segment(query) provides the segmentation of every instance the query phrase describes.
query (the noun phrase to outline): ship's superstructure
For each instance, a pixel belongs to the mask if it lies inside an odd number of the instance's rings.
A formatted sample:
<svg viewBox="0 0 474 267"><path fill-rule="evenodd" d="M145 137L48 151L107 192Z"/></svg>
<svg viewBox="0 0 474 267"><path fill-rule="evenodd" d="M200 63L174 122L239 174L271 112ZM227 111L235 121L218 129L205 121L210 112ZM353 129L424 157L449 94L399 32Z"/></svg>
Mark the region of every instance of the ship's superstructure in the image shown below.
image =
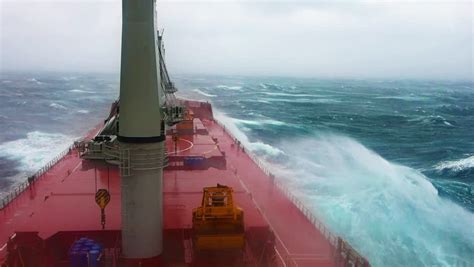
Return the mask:
<svg viewBox="0 0 474 267"><path fill-rule="evenodd" d="M178 90L171 81L165 64L162 37L156 29L155 0L123 0L122 58L120 80L120 99L112 104L111 110L106 120L73 145L59 157L25 182L0 203L0 263L8 267L48 266L269 266L370 266L346 241L334 235L265 168L263 164L214 118L211 103L176 99L174 93Z"/></svg>

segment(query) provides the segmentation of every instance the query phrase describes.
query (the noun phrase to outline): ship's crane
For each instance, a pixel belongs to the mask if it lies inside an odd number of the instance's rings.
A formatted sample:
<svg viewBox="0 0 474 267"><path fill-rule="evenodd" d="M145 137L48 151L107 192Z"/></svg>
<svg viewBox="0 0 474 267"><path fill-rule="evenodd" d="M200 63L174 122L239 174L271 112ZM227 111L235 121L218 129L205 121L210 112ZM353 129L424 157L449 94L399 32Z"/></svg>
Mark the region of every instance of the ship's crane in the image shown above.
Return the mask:
<svg viewBox="0 0 474 267"><path fill-rule="evenodd" d="M84 144L81 144L82 153L81 154L83 158L92 159L102 159L113 164L118 164L120 163L117 138L116 137L119 130L119 125L118 123L120 115L120 99L114 102L109 116L105 122L103 127L94 139ZM160 76L160 87L159 85L160 103L161 111L163 120L169 127L185 120L187 113L186 109L180 101L176 98L175 94L178 90L175 86L170 77L164 59L164 54L163 35L157 30L157 51L159 60Z"/></svg>
<svg viewBox="0 0 474 267"><path fill-rule="evenodd" d="M192 214L193 232L193 242L194 248L198 251L233 250L243 249L245 244L244 231L244 215L243 210L234 204L233 195L233 188L218 184L216 187L205 187L203 190L203 196L201 206L194 209Z"/></svg>
<svg viewBox="0 0 474 267"><path fill-rule="evenodd" d="M164 96L165 101L162 107L164 119L169 126L173 125L183 120L185 113L185 109L183 105L176 99L175 93L178 91L174 84L170 79L164 59L163 30L162 33L157 32L158 37L157 44L160 62L160 69L161 81L162 85L161 87L164 91Z"/></svg>

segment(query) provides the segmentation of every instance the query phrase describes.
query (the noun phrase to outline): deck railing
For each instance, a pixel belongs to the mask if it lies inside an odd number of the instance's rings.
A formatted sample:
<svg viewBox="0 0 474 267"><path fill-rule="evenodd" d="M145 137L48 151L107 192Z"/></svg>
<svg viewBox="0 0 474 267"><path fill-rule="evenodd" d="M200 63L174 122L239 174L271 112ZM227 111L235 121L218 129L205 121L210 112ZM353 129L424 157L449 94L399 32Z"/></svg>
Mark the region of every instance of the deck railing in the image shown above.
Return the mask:
<svg viewBox="0 0 474 267"><path fill-rule="evenodd" d="M65 156L73 150L77 148L78 142L75 142L69 146L63 151L57 155L36 172L29 176L24 178L25 180L18 184L10 191L6 195L0 199L0 211L4 208L17 197L27 189L37 180L41 177L57 163Z"/></svg>
<svg viewBox="0 0 474 267"><path fill-rule="evenodd" d="M213 120L224 129L225 133L235 140L234 141L240 145L243 150L255 163L266 175L273 179L273 182L302 213L320 232L329 242L334 248L336 252L335 258L337 259L342 266L353 266L355 267L370 266L369 262L353 248L349 244L348 242L331 232L329 228L320 220L316 217L312 211L305 206L300 199L293 194L285 185L275 179L275 175L273 174L262 160L247 148L229 131L227 131L225 125L217 120ZM286 267L289 264L285 264Z"/></svg>

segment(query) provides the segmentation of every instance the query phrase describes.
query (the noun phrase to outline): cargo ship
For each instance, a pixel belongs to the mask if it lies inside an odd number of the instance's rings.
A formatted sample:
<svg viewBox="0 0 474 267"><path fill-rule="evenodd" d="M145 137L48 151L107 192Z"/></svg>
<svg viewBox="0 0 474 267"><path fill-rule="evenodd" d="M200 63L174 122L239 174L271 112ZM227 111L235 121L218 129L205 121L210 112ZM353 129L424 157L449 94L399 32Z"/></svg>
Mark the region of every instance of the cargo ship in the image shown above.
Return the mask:
<svg viewBox="0 0 474 267"><path fill-rule="evenodd" d="M247 149L213 115L211 103L176 98L177 90L168 73L164 60L163 40L156 24L157 14L155 0L122 0L122 44L119 100L112 103L109 116L36 173L28 177L4 198L0 200L0 264L7 267L46 266L298 266L370 266L369 262L343 239L335 235L288 190L278 180L252 152Z"/></svg>

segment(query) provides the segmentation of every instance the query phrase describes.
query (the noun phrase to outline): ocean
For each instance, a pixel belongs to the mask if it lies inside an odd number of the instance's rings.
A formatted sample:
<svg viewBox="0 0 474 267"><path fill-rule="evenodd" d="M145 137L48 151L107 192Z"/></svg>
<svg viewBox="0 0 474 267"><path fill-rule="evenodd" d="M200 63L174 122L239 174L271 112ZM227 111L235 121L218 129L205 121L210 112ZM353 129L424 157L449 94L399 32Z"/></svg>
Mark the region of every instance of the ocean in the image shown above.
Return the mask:
<svg viewBox="0 0 474 267"><path fill-rule="evenodd" d="M261 77L180 75L173 78L179 89L178 96L212 102L216 117L250 150L263 160L281 182L303 201L308 208L334 232L347 240L375 266L474 266L474 83L464 81L456 81L325 79ZM107 116L111 102L118 97L119 77L115 74L79 73L1 73L0 81L0 196L38 169Z"/></svg>

